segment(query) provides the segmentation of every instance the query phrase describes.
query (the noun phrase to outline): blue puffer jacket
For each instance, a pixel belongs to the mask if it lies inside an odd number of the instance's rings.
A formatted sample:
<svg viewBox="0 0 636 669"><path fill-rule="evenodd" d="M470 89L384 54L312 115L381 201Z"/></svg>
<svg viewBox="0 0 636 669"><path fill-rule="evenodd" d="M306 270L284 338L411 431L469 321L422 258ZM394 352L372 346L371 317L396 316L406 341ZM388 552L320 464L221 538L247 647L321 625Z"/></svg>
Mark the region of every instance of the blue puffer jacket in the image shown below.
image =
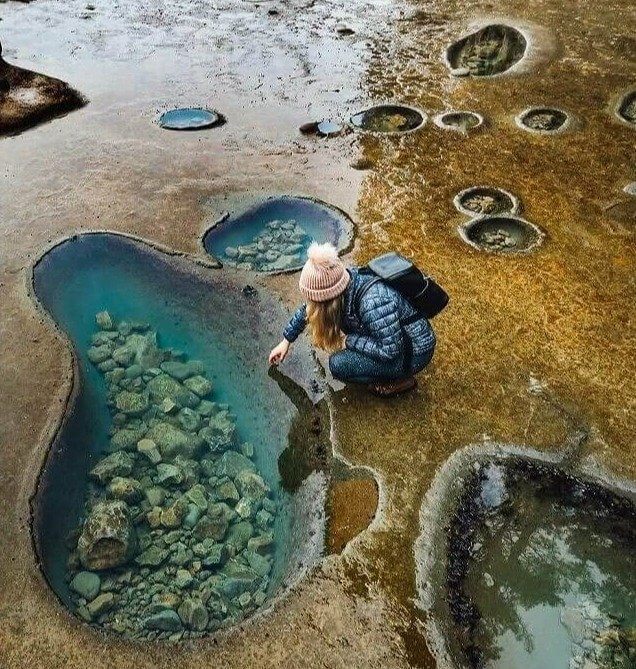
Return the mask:
<svg viewBox="0 0 636 669"><path fill-rule="evenodd" d="M370 287L359 300L360 289L374 277L359 272L355 267L348 270L352 278L344 294L344 310L341 328L346 335L345 344L346 348L360 353L379 361L391 361L403 356L405 349L405 333L410 337L413 347L413 356L426 353L435 347L436 339L434 332L428 320L424 317L406 326L401 325L416 315L416 311L403 296L383 282L379 282ZM291 342L295 341L306 326L306 304L297 309L283 333L284 337Z"/></svg>

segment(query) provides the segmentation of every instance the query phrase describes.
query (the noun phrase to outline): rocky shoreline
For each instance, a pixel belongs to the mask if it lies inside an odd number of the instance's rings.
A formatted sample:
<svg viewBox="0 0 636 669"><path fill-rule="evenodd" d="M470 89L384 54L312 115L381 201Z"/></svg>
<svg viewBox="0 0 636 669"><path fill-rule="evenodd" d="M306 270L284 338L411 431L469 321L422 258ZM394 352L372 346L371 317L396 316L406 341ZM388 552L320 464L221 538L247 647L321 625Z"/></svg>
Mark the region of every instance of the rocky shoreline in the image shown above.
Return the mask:
<svg viewBox="0 0 636 669"><path fill-rule="evenodd" d="M67 576L76 614L86 621L129 638L175 640L200 636L236 623L262 605L268 597L274 550L273 529L277 508L272 492L257 470L252 445L239 441L235 421L227 406L210 400L213 388L200 361L188 360L183 352L158 347L156 334L146 323L114 321L107 311L96 315L98 330L86 355L104 376L112 422L109 450L90 471L83 521L69 539L71 546Z"/></svg>

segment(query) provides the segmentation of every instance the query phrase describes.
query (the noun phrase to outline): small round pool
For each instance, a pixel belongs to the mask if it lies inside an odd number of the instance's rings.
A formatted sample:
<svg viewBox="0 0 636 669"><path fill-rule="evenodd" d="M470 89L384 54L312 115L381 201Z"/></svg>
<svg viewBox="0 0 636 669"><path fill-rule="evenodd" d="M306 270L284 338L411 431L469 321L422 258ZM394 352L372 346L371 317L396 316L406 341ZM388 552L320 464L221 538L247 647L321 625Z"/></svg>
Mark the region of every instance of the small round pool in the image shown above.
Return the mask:
<svg viewBox="0 0 636 669"><path fill-rule="evenodd" d="M314 199L303 197L282 196L270 198L250 206L245 210L216 223L208 229L203 238L203 244L206 251L223 263L243 270L271 273L295 271L301 268L305 261L307 248L312 241L332 243L340 252L348 247L352 239L353 231L352 221L344 212L332 206Z"/></svg>
<svg viewBox="0 0 636 669"><path fill-rule="evenodd" d="M372 107L351 116L350 123L355 130L385 134L395 134L408 132L416 130L423 126L426 120L425 114L416 109L402 105L385 104Z"/></svg>
<svg viewBox="0 0 636 669"><path fill-rule="evenodd" d="M213 127L222 124L224 120L223 116L216 111L202 108L197 108L190 107L174 109L165 112L159 117L158 123L163 129L178 130L199 130Z"/></svg>

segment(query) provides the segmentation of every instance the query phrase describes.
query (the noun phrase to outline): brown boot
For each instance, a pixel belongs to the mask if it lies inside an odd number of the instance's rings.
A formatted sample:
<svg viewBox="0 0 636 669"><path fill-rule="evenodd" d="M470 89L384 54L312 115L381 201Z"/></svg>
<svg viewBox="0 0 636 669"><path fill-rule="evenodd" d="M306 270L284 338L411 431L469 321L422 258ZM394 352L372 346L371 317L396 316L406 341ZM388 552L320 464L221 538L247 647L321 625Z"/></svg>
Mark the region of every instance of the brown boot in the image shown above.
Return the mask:
<svg viewBox="0 0 636 669"><path fill-rule="evenodd" d="M371 392L380 397L392 397L409 391L413 389L417 386L417 380L412 376L406 378L394 381L388 381L375 384L371 384L367 387Z"/></svg>

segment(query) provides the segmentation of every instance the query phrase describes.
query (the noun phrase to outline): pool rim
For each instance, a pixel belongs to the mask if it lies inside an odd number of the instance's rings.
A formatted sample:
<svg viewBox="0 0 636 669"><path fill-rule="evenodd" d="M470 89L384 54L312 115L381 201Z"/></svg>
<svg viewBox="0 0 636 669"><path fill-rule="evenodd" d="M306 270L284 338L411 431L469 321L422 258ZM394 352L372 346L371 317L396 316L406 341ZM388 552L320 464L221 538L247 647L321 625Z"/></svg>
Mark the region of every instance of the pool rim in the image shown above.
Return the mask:
<svg viewBox="0 0 636 669"><path fill-rule="evenodd" d="M452 74L454 67L449 58L449 52L456 43L490 26L499 25L514 29L522 35L526 42L523 55L518 61L504 71L488 75L477 75L468 74L462 79L481 80L487 80L526 72L537 56L533 57L533 53L536 49L536 39L531 28L522 25L514 20L500 17L485 17L472 23L445 47L442 51L442 60L452 80L458 78Z"/></svg>
<svg viewBox="0 0 636 669"><path fill-rule="evenodd" d="M390 100L392 101L384 101L370 102L368 106L348 114L346 123L351 130L355 133L378 137L396 137L408 135L422 130L429 120L429 114L422 109L412 105ZM352 121L353 117L370 111L374 109L384 107L393 107L406 109L416 113L421 117L421 121L416 127L405 130L383 132L365 129L355 125Z"/></svg>
<svg viewBox="0 0 636 669"><path fill-rule="evenodd" d="M504 212L500 214L488 214L474 217L460 224L457 229L459 236L463 241L474 249L481 252L504 257L511 256L520 256L527 255L536 251L543 245L547 235L540 227L517 214L508 214ZM500 219L505 218L519 222L522 226L531 228L537 236L535 241L525 248L521 249L512 249L507 251L485 248L470 238L468 233L476 226L490 219Z"/></svg>
<svg viewBox="0 0 636 669"><path fill-rule="evenodd" d="M470 219L495 216L498 214L481 214L466 208L462 203L463 199L474 191L483 190L492 190L500 192L509 198L512 203L512 209L499 213L502 215L510 214L512 216L519 216L522 210L522 206L520 198L503 188L496 186L481 184L468 187L460 191L454 196L453 201L454 207L462 214L470 218Z"/></svg>
<svg viewBox="0 0 636 669"><path fill-rule="evenodd" d="M468 134L482 129L485 125L485 118L482 114L470 110L453 108L439 113L433 117L433 121L436 126L442 129L463 134ZM444 117L452 114L467 114L477 118L478 122L477 124L465 130L449 124L444 123Z"/></svg>
<svg viewBox="0 0 636 669"><path fill-rule="evenodd" d="M562 134L572 130L574 127L576 120L571 113L560 107L545 104L547 105L534 105L527 107L515 116L515 125L524 131L539 135L549 136ZM536 129L525 125L524 121L529 114L542 110L559 112L565 115L565 120L559 127L553 130Z"/></svg>

